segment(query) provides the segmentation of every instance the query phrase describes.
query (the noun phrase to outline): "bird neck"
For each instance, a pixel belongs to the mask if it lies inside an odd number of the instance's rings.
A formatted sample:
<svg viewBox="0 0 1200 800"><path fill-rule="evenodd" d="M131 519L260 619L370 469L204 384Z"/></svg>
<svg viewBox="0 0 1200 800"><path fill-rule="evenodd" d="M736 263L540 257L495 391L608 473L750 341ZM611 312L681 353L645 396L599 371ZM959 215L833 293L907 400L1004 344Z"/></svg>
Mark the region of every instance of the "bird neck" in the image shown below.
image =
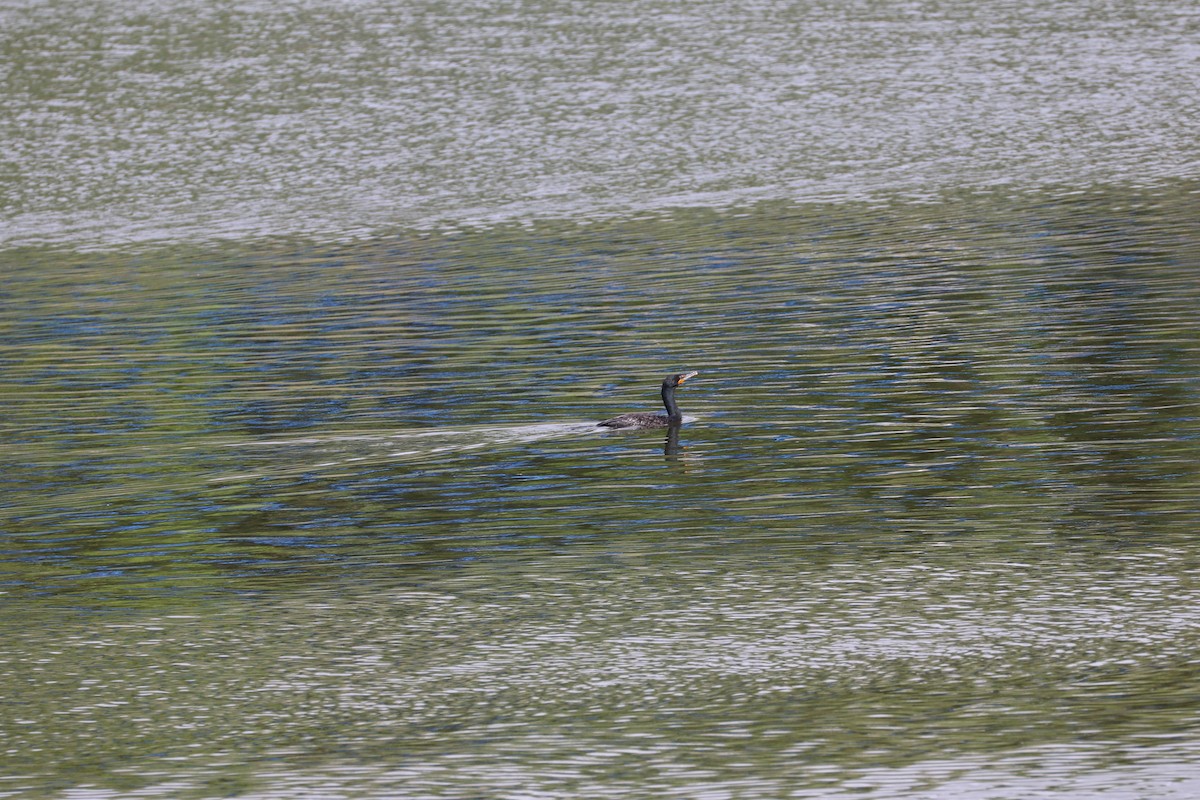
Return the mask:
<svg viewBox="0 0 1200 800"><path fill-rule="evenodd" d="M668 418L672 420L677 420L681 419L681 413L675 401L674 394L674 387L665 384L662 388L662 399L667 412Z"/></svg>

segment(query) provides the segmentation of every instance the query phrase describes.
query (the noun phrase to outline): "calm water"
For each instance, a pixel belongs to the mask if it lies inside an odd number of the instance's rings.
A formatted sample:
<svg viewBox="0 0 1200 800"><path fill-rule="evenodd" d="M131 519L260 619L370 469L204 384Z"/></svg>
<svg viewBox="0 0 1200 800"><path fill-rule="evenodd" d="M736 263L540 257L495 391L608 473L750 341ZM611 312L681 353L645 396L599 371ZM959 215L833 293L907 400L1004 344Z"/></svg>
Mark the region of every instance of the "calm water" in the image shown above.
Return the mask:
<svg viewBox="0 0 1200 800"><path fill-rule="evenodd" d="M1195 798L1200 788L1200 217L1194 77L1197 14L1165 5L1005 4L982 10L905 4L328 5L28 4L0 8L9 117L1 122L0 221L0 797L39 798L1013 798ZM678 395L689 422L678 433L597 431L596 419L655 406L664 374L699 369Z"/></svg>

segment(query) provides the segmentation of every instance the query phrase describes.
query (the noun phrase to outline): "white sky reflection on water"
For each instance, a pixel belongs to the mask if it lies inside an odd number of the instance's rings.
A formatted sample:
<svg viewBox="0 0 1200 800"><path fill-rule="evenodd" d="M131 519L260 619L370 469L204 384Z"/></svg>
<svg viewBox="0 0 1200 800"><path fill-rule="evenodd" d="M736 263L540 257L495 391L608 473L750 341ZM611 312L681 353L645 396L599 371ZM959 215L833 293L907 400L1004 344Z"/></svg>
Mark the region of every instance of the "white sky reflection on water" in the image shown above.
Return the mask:
<svg viewBox="0 0 1200 800"><path fill-rule="evenodd" d="M931 199L943 191L1142 184L1197 175L1200 116L1194 100L1195 43L1200 11L1167 2L1110 5L1081 2L987 5L709 3L678 7L647 0L610 5L564 0L534 7L435 3L171 4L125 3L96 12L91 4L27 3L0 9L0 38L12 56L0 156L9 164L0 184L5 201L2 243L62 242L80 244L305 236L327 240L360 238L404 228L439 228L554 217L621 216L679 206L727 207L761 200L838 201L896 197Z"/></svg>

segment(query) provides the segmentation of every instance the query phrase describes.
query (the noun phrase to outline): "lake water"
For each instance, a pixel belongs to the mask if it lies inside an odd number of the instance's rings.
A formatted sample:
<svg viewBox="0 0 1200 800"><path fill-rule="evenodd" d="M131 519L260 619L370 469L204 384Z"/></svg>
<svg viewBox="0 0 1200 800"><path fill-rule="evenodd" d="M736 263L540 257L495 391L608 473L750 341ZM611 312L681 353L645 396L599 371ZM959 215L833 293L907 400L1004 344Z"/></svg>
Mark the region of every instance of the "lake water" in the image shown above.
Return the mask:
<svg viewBox="0 0 1200 800"><path fill-rule="evenodd" d="M7 116L0 122L0 464L0 798L934 798L1195 798L1200 787L1200 190L1195 82L1200 12L1170 4L659 3L241 4L29 3L0 7ZM678 431L608 432L594 422L623 411L656 410L663 376L698 369L678 396L688 421Z"/></svg>

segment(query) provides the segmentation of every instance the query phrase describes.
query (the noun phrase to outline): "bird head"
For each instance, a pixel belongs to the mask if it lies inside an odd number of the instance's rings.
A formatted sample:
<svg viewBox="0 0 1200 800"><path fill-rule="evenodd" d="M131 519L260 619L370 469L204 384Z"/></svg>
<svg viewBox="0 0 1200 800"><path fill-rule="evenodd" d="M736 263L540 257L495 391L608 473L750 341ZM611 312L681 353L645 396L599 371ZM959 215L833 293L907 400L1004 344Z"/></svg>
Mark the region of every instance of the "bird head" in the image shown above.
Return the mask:
<svg viewBox="0 0 1200 800"><path fill-rule="evenodd" d="M668 386L672 388L679 386L689 379L699 374L697 371L687 372L688 373L676 374L668 377L664 382L664 386Z"/></svg>

